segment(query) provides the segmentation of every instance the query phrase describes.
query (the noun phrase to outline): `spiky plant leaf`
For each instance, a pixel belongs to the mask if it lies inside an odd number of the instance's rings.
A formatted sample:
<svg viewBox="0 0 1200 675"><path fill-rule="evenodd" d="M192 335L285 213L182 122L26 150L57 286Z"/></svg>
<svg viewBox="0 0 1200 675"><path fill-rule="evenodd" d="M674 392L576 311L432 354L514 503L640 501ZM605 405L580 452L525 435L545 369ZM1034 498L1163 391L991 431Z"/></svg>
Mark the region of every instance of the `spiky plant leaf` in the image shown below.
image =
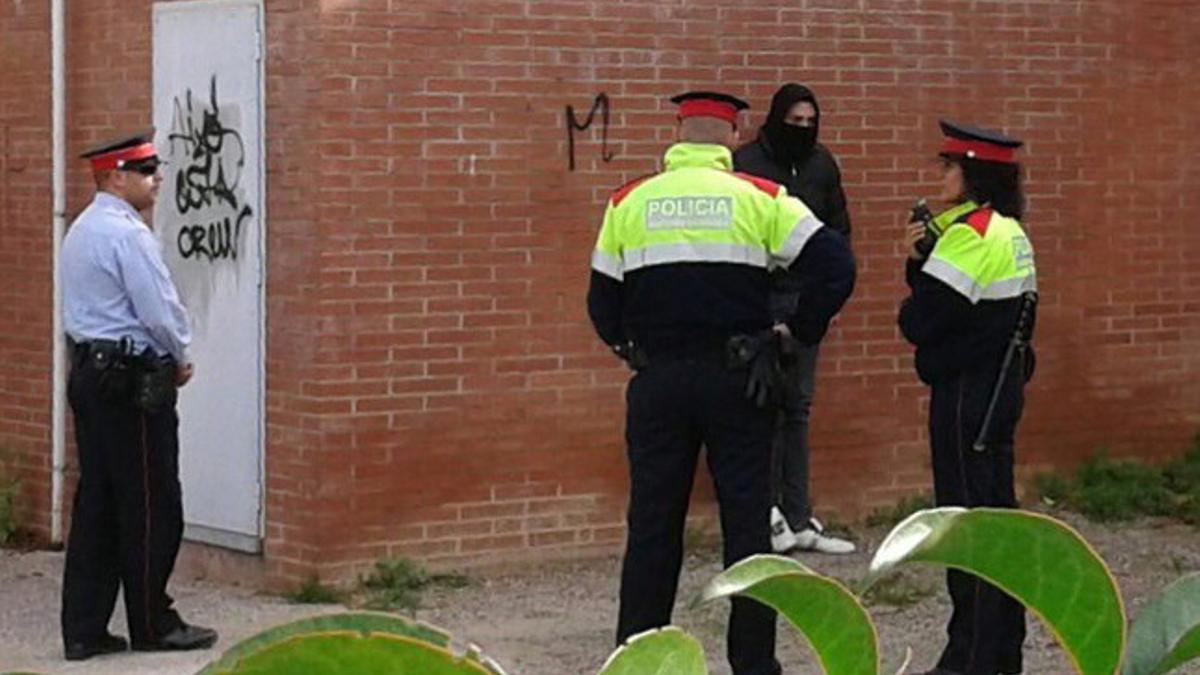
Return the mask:
<svg viewBox="0 0 1200 675"><path fill-rule="evenodd" d="M677 627L670 626L651 630L633 636L611 654L598 675L707 675L708 671L703 649L697 640Z"/></svg>
<svg viewBox="0 0 1200 675"><path fill-rule="evenodd" d="M944 507L920 511L896 526L881 545L874 558L863 590L900 565L917 562L931 563L960 569L982 577L1016 598L1041 619L1060 642L1071 661L1082 675L1111 675L1119 668L1125 640L1125 616L1117 586L1105 564L1077 532L1062 522L1040 514L1010 509Z"/></svg>
<svg viewBox="0 0 1200 675"><path fill-rule="evenodd" d="M393 615L374 613L344 613L307 618L267 630L236 645L226 652L221 659L202 670L198 675L291 675L298 672L313 675L352 675L362 673L390 673L396 675L502 675L502 670L472 648L464 654L454 653L448 633Z"/></svg>
<svg viewBox="0 0 1200 675"><path fill-rule="evenodd" d="M1147 604L1132 623L1128 649L1122 675L1158 675L1169 672L1200 656L1200 574L1193 574L1177 580Z"/></svg>
<svg viewBox="0 0 1200 675"><path fill-rule="evenodd" d="M877 675L879 664L876 632L868 614L853 593L836 581L813 572L793 559L775 555L756 555L738 562L713 579L702 591L699 600L703 602L734 595L752 598L777 610L807 640L827 675Z"/></svg>

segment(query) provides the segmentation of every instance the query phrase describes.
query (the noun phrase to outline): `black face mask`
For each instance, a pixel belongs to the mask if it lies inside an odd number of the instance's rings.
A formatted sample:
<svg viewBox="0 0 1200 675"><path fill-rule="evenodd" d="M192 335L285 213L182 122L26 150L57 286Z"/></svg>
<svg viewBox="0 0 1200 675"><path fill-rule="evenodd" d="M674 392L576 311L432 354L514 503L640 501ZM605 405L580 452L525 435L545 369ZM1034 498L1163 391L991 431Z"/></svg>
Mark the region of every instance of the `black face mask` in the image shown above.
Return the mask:
<svg viewBox="0 0 1200 675"><path fill-rule="evenodd" d="M781 124L779 130L780 141L782 153L794 161L807 157L814 148L817 136L817 128L813 126L804 127L788 124Z"/></svg>

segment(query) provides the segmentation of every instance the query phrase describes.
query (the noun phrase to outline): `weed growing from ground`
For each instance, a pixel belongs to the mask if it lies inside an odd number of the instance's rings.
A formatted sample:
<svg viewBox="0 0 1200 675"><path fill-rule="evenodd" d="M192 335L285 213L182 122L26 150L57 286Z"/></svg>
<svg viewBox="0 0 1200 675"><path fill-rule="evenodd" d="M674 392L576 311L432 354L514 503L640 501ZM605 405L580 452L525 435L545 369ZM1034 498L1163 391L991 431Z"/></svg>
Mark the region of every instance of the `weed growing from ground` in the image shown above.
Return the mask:
<svg viewBox="0 0 1200 675"><path fill-rule="evenodd" d="M1135 459L1113 459L1103 450L1080 466L1073 475L1042 473L1033 478L1033 490L1047 504L1076 510L1090 519L1101 522L1122 521L1145 516L1168 516L1194 524L1200 524L1200 435L1183 456L1161 467L1150 465Z"/></svg>
<svg viewBox="0 0 1200 675"><path fill-rule="evenodd" d="M1200 525L1200 433L1193 440L1192 445L1182 457L1166 465L1162 471L1167 488L1177 496L1175 516L1193 525Z"/></svg>
<svg viewBox="0 0 1200 675"><path fill-rule="evenodd" d="M420 608L423 593L431 587L461 588L470 585L470 579L464 575L450 573L432 574L416 563L406 558L377 560L373 570L366 578L359 581L366 594L365 606L370 609L390 611L403 611L413 615Z"/></svg>
<svg viewBox="0 0 1200 675"><path fill-rule="evenodd" d="M869 527L884 527L891 528L912 514L920 510L933 507L933 498L928 492L905 497L892 506L875 509L865 518L865 524Z"/></svg>
<svg viewBox="0 0 1200 675"><path fill-rule="evenodd" d="M867 607L880 606L903 608L916 604L935 594L937 588L925 579L920 578L920 574L909 571L902 571L885 577L875 582L861 597L862 604ZM859 589L863 580L855 578L839 578L839 582L849 589Z"/></svg>
<svg viewBox="0 0 1200 675"><path fill-rule="evenodd" d="M872 586L863 597L863 601L866 606L888 606L902 608L916 604L935 593L934 587L911 578L904 574L896 574L881 581Z"/></svg>
<svg viewBox="0 0 1200 675"><path fill-rule="evenodd" d="M8 452L0 448L0 547L9 543L19 530L15 512L15 503L19 485L18 481L9 475L5 459Z"/></svg>
<svg viewBox="0 0 1200 675"><path fill-rule="evenodd" d="M312 574L301 585L285 596L292 604L333 604L341 602L343 595L339 590L321 583L318 575Z"/></svg>

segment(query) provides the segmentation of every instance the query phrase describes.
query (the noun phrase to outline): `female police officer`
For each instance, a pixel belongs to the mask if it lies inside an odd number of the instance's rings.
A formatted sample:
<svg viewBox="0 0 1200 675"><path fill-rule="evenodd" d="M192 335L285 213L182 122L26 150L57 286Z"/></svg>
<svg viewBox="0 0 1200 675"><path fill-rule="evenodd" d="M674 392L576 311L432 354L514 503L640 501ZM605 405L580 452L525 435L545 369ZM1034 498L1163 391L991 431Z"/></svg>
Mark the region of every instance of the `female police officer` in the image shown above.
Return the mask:
<svg viewBox="0 0 1200 675"><path fill-rule="evenodd" d="M1032 353L1027 346L1032 329L1036 279L1032 248L1018 221L1024 212L1019 168L1014 155L1021 142L990 130L943 121L944 143L940 154L944 173L940 199L948 208L926 224L910 224L908 240L912 248L905 272L911 293L900 308L899 323L905 338L916 346L916 369L921 380L932 387L929 425L936 501L939 506L1015 507L1013 437L1023 404L1022 388L1031 373ZM997 588L972 575L954 569L948 573L948 586L954 609L948 628L949 642L931 675L991 675L1021 672L1025 627L1023 606Z"/></svg>

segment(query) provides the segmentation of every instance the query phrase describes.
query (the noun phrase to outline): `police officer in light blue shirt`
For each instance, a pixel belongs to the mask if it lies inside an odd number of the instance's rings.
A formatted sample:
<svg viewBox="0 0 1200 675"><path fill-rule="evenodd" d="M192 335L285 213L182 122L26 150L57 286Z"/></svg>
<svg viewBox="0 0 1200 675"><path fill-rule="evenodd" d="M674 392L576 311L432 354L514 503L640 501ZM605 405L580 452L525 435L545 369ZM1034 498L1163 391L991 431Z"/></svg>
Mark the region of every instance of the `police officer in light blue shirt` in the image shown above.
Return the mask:
<svg viewBox="0 0 1200 675"><path fill-rule="evenodd" d="M65 327L71 346L72 365L67 392L74 416L80 475L74 502L63 581L62 628L66 659L79 660L128 649L151 651L209 648L218 639L214 630L184 623L165 590L179 549L183 528L182 498L179 480L176 389L189 381L194 370L186 354L191 338L187 315L163 260L159 241L139 213L153 207L162 179L151 131L109 141L82 154L89 159L97 187L93 201L73 223L63 242L61 261ZM107 632L119 588L123 590L131 642Z"/></svg>
<svg viewBox="0 0 1200 675"><path fill-rule="evenodd" d="M98 339L117 340L128 336L139 353L149 349L160 355L171 355L181 364L188 364L186 350L191 338L186 310L181 304L163 260L159 241L142 219L134 202L152 201L162 179L151 173L148 179L135 179L134 188L138 193L122 197L100 189L92 202L77 218L64 240L62 255L62 272L64 289L64 323L67 334L77 343Z"/></svg>

